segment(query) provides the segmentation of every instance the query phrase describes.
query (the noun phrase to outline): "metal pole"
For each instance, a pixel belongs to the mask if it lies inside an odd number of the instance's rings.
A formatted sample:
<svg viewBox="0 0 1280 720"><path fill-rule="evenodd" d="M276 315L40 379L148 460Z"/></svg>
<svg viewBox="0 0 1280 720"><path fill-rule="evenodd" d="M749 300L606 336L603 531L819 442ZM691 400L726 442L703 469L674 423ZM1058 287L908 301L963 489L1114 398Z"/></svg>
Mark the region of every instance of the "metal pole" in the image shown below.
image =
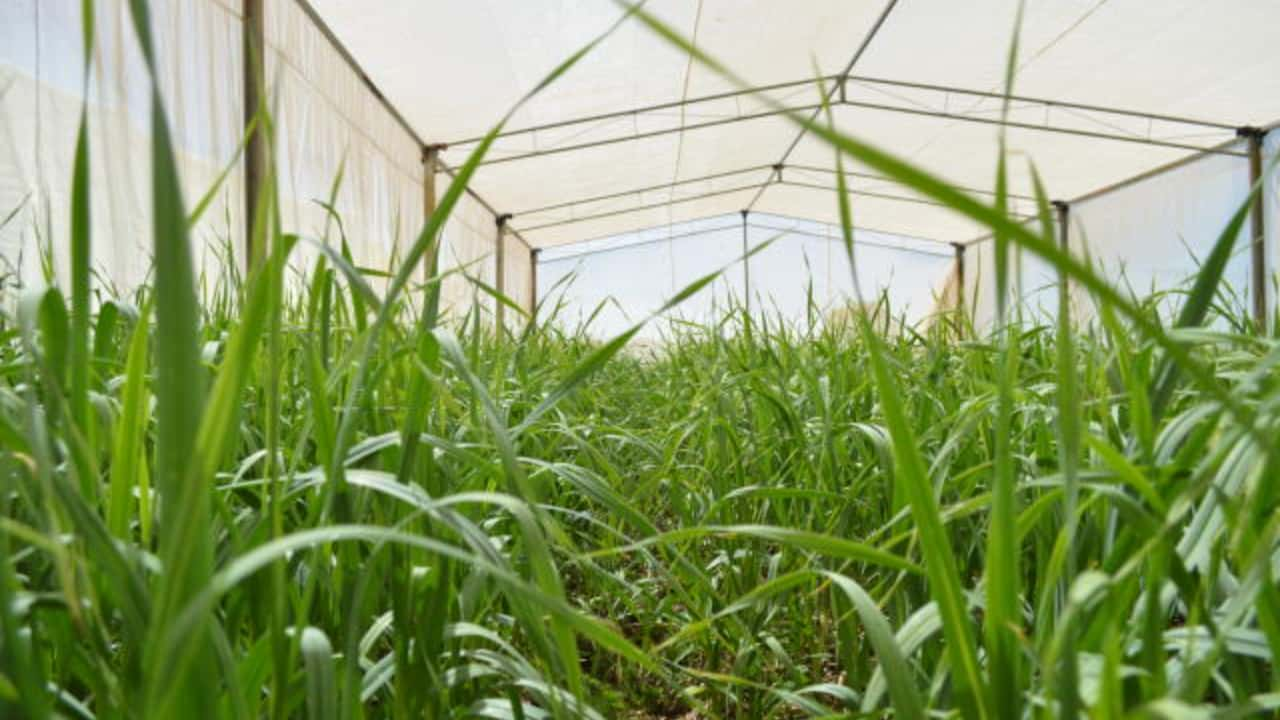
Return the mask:
<svg viewBox="0 0 1280 720"><path fill-rule="evenodd" d="M1261 332L1267 332L1267 274L1265 244L1264 205L1264 195L1260 190L1253 198L1251 214L1251 271L1252 303L1254 319ZM1265 131L1254 127L1246 127L1239 130L1237 134L1248 139L1249 180L1251 188L1260 182L1262 175L1262 148Z"/></svg>
<svg viewBox="0 0 1280 720"><path fill-rule="evenodd" d="M264 103L265 64L264 55L264 0L243 0L242 40L243 70L242 84L245 129L256 120ZM251 269L257 266L265 255L265 248L256 247L254 240L262 184L267 172L266 127L257 125L245 146L245 182L244 186L245 232L244 247L246 268Z"/></svg>
<svg viewBox="0 0 1280 720"><path fill-rule="evenodd" d="M744 209L740 211L742 219L742 238L744 297L745 309L749 317L750 314L750 297L751 293L750 282L750 276L748 252L748 222L749 210Z"/></svg>
<svg viewBox="0 0 1280 720"><path fill-rule="evenodd" d="M505 295L505 244L506 226L511 217L511 214L499 214L496 218L497 229L496 234L495 263L495 288L500 295ZM495 331L500 338L505 328L505 304L499 300L495 299L495 318L496 326Z"/></svg>
<svg viewBox="0 0 1280 720"><path fill-rule="evenodd" d="M1056 212L1059 249L1065 252L1069 252L1069 219L1070 203L1059 200L1051 202Z"/></svg>
<svg viewBox="0 0 1280 720"><path fill-rule="evenodd" d="M1070 206L1068 202L1059 200L1052 203L1056 213L1058 240L1059 248L1065 253L1070 254ZM1070 279L1060 268L1058 281L1060 285L1059 296L1059 304L1068 303L1070 299ZM1058 313L1064 312L1064 308L1060 307Z"/></svg>
<svg viewBox="0 0 1280 720"><path fill-rule="evenodd" d="M956 309L963 312L965 305L965 255L966 245L959 243L951 243L954 250L954 258L956 272L957 284Z"/></svg>
<svg viewBox="0 0 1280 720"><path fill-rule="evenodd" d="M424 224L429 221L437 206L436 176L439 169L439 153L447 147L443 144L431 144L423 147L423 200ZM436 243L439 235L431 240L433 244L428 248L429 255L424 260L424 281L428 281L436 275L439 249Z"/></svg>
<svg viewBox="0 0 1280 720"><path fill-rule="evenodd" d="M538 265L541 248L534 248L530 250L530 274L529 307L530 317L536 320L536 311L538 304Z"/></svg>

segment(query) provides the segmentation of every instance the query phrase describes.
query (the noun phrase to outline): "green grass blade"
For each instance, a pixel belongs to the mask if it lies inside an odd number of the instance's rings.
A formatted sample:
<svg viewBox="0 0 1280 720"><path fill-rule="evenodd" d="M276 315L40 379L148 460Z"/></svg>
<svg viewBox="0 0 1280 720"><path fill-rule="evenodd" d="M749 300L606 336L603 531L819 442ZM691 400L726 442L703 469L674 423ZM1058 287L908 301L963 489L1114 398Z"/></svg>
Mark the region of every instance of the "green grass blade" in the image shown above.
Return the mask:
<svg viewBox="0 0 1280 720"><path fill-rule="evenodd" d="M858 583L847 577L836 573L826 572L825 576L846 595L858 614L867 635L876 651L877 658L889 691L895 718L916 719L922 720L927 717L924 704L918 692L909 666L887 620L870 596Z"/></svg>
<svg viewBox="0 0 1280 720"><path fill-rule="evenodd" d="M333 648L327 636L320 628L308 627L302 631L300 642L301 652L305 667L306 679L306 698L307 716L312 720L338 720L338 691L334 668Z"/></svg>
<svg viewBox="0 0 1280 720"><path fill-rule="evenodd" d="M123 387L121 393L121 412L112 450L113 461L110 470L107 515L107 528L117 538L126 539L131 536L129 521L135 509L134 490L145 494L149 482L143 479L147 472L146 436L150 421L150 380L147 374L150 326L150 304L146 303L141 309L128 346ZM149 538L150 513L138 512L143 539Z"/></svg>

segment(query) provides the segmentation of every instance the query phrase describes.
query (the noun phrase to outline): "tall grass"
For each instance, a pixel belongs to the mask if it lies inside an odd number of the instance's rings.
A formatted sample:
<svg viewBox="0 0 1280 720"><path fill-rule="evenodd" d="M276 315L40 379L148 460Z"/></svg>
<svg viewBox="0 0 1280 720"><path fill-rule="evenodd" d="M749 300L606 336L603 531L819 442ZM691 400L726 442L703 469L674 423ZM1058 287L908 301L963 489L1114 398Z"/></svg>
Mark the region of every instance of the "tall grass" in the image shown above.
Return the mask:
<svg viewBox="0 0 1280 720"><path fill-rule="evenodd" d="M603 344L564 328L545 306L517 333L440 319L438 276L411 299L410 277L434 263L439 231L489 144L481 143L380 292L327 240L296 286L285 279L300 238L280 232L268 177L253 245L266 251L246 276L228 264L199 301L187 230L210 196L188 213L174 169L161 97L153 91L155 284L92 306L86 216L73 221L71 305L57 289L27 289L0 326L0 715L28 717L645 717L1076 716L1240 717L1280 710L1280 596L1277 592L1277 344L1213 300L1245 210L1235 214L1168 327L1155 300L1136 301L1060 249L1043 189L1037 229L1014 223L997 203L989 207L818 119L793 118L845 160L859 160L989 226L1011 247L1042 256L1093 296L1100 322L1076 328L1064 310L1055 328L1010 315L998 333L985 337L958 311L927 326L886 333L862 314L852 324L797 327L732 308L716 327L683 326L647 355L619 352L644 323ZM732 81L732 74L640 9L633 16ZM841 205L847 250L856 258L855 207ZM146 2L134 2L139 38L150 63ZM72 207L88 208L88 173L77 172ZM714 272L675 294L662 313L713 282ZM591 45L547 76L554 83ZM1219 317L1234 331L1203 330Z"/></svg>

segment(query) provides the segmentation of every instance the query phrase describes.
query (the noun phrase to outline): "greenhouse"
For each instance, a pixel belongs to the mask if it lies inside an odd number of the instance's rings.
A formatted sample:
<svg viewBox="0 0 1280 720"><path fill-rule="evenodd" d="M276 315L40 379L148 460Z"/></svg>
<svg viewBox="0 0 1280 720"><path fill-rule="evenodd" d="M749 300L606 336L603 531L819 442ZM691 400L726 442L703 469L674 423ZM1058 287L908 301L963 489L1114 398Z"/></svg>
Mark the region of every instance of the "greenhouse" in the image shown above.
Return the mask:
<svg viewBox="0 0 1280 720"><path fill-rule="evenodd" d="M1280 713L1280 115L1279 5L1271 0L643 0L4 0L0 19L0 717L454 718L1273 717Z"/></svg>

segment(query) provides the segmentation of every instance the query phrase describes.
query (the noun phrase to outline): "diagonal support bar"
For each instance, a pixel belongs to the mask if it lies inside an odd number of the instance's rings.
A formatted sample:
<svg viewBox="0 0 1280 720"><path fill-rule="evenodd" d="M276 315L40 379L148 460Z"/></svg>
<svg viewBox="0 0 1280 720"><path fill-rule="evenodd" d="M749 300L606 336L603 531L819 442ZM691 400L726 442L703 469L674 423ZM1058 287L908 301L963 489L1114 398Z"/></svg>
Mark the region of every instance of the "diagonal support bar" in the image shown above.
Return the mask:
<svg viewBox="0 0 1280 720"><path fill-rule="evenodd" d="M881 29L899 0L889 0L874 24L862 41L842 73L838 82L828 92L823 106L828 105L838 94L838 98L843 104L846 96L846 82L856 65ZM781 166L786 163L807 133L807 127L802 127L779 159L777 165ZM767 188L763 186L748 205L748 210L756 204ZM811 123L817 119L823 107L819 107L812 115L810 119Z"/></svg>

